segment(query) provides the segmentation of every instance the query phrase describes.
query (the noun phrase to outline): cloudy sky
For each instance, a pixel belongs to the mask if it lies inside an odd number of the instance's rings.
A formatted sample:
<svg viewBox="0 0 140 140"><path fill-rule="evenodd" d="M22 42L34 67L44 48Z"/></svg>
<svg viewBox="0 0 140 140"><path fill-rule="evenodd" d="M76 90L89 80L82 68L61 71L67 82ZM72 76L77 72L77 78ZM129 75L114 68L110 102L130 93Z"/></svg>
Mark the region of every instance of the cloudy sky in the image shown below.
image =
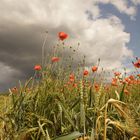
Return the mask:
<svg viewBox="0 0 140 140"><path fill-rule="evenodd" d="M0 91L3 91L13 86L18 83L18 80L26 79L33 75L33 68L35 64L40 63L41 57L41 48L45 34L46 29L49 32L47 41L46 49L50 47L58 40L57 35L58 31L63 31L69 33L69 38L65 43L76 46L77 42L80 42L79 51L79 55L86 55L87 63L88 67L89 66L96 63L97 59L101 57L101 66L107 69L114 69L121 70L123 66L131 68L131 62L135 56L140 56L140 0L60 0L0 0Z"/></svg>

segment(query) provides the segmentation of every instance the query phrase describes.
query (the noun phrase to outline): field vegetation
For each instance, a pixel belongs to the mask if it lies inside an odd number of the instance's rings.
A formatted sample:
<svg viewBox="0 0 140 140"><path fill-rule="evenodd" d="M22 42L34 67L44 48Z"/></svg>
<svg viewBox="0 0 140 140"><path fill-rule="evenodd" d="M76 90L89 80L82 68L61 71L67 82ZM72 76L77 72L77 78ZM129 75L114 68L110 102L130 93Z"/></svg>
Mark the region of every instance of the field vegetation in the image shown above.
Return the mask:
<svg viewBox="0 0 140 140"><path fill-rule="evenodd" d="M69 48L72 53L77 53L73 47L67 47L64 42L68 37L67 33L61 32L58 34L59 42L54 49L53 53L45 59L44 53L45 41L42 47L42 63L35 65L34 70L35 72L33 76L24 83L19 82L19 86L11 88L7 96L1 95L0 98L0 139L3 140L139 140L140 138L140 74L138 71L140 67L140 59L136 58L136 61L132 63L136 70L135 75L130 75L126 73L121 73L118 71L112 71L113 78L110 82L105 80L106 78L103 74L103 70L99 72L101 60L99 59L92 67L86 68L86 59L85 57L77 67L73 66L75 57L63 55L65 49ZM63 53L58 51L63 49Z"/></svg>

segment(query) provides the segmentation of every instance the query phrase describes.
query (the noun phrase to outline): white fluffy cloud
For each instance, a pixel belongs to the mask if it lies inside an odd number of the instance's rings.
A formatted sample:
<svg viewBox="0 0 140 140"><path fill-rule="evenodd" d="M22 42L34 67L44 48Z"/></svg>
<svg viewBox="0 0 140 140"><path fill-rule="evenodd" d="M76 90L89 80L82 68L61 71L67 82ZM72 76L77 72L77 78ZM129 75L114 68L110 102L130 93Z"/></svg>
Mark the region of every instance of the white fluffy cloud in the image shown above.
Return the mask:
<svg viewBox="0 0 140 140"><path fill-rule="evenodd" d="M105 61L109 59L120 61L123 57L132 56L132 52L126 47L126 43L128 43L130 38L130 34L124 31L124 26L121 21L118 17L114 16L107 18L96 18L100 16L100 10L97 3L95 1L89 0L88 2L85 0L61 0L61 2L58 0L49 0L45 1L37 0L23 0L19 2L16 0L3 0L3 9L1 6L2 12L1 16L3 19L10 20L13 22L17 22L20 24L38 24L45 25L51 28L59 28L61 25L69 29L71 34L76 37L72 41L79 39L82 43L81 48L91 59L90 61L92 61L98 57L102 57ZM104 4L110 3L116 6L118 10L123 11L129 14L131 7L128 8L126 1L118 0L99 0L98 2L106 3ZM95 20L88 20L88 16L86 13L87 9L90 11ZM130 11L130 15L134 13Z"/></svg>
<svg viewBox="0 0 140 140"><path fill-rule="evenodd" d="M140 0L130 0L136 5L140 4Z"/></svg>
<svg viewBox="0 0 140 140"><path fill-rule="evenodd" d="M126 43L128 43L130 39L130 34L124 32L124 27L121 22L117 17L114 16L107 19L99 19L90 24L90 28L87 28L83 30L83 36L81 36L81 40L83 40L82 44L82 46L86 48L81 48L83 52L85 52L87 56L88 62L92 64L93 62L99 58L101 58L102 64L104 66L112 68L113 67L119 67L124 59L128 57L132 57L133 54L131 50L130 50L126 47ZM86 49L86 53L85 51Z"/></svg>

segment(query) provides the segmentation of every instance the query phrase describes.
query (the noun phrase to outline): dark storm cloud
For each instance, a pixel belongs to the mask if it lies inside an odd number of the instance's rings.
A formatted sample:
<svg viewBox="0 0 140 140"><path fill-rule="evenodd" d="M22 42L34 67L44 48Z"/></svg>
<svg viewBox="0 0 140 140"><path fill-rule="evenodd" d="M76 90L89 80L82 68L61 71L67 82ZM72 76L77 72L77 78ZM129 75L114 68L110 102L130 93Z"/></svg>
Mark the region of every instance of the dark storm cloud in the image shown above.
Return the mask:
<svg viewBox="0 0 140 140"><path fill-rule="evenodd" d="M23 80L30 77L34 74L33 68L35 64L40 64L42 55L41 53L42 51L42 45L44 40L46 36L46 31L50 31L51 30L52 31L48 33L45 48L47 55L51 53L52 53L52 49L55 44L58 40L57 34L61 29L67 31L69 30L65 27L58 27L58 29L52 29L51 27L47 27L47 28L40 25L24 25L5 23L5 24L0 23L0 62L2 62L5 66L9 66L9 69L13 69L12 74L12 76L8 78L8 76L6 81L0 82L0 90L6 89L7 87L15 84L19 80ZM19 70L19 74L15 74L18 72ZM13 84L10 83L13 81ZM5 84L6 82L6 86L4 86ZM67 53L69 52L64 52Z"/></svg>
<svg viewBox="0 0 140 140"><path fill-rule="evenodd" d="M13 80L14 83L15 79L24 79L28 77L33 75L33 67L36 63L40 63L41 61L41 48L45 34L43 27L35 26L36 25L28 26L24 26L16 24L11 25L10 23L8 24L5 23L2 27L2 25L0 25L0 62L2 62L5 66L9 66L9 69L13 69L20 72L20 74L15 75L13 70L12 73L12 77L7 78L6 84L7 84ZM0 82L0 89L2 89L2 88L5 83Z"/></svg>
<svg viewBox="0 0 140 140"><path fill-rule="evenodd" d="M18 64L23 64L24 66L25 62L24 64L23 62L29 61L33 59L34 59L40 55L39 52L41 52L41 50L39 51L41 43L40 37L41 33L39 35L38 33L36 29L36 28L24 27L15 25L3 31L0 31L0 50L1 50L0 54L0 58L2 61L3 62L8 64L9 65L15 66L16 65L20 69L24 68ZM16 61L17 63L15 63L15 59ZM23 63L19 63L20 61Z"/></svg>
<svg viewBox="0 0 140 140"><path fill-rule="evenodd" d="M26 69L30 67L36 63L40 63L41 59L41 51L43 42L46 35L45 32L45 27L34 25L27 26L15 25L8 27L8 25L5 25L5 29L0 31L0 61L4 63L9 66L13 67L21 71L26 71ZM47 52L48 51L49 52L52 46L56 44L54 43L58 40L57 36L58 30L68 30L64 27L58 27L58 29L52 29L50 29L48 26L47 31L49 30L52 30L51 31L47 37L47 41L45 47Z"/></svg>

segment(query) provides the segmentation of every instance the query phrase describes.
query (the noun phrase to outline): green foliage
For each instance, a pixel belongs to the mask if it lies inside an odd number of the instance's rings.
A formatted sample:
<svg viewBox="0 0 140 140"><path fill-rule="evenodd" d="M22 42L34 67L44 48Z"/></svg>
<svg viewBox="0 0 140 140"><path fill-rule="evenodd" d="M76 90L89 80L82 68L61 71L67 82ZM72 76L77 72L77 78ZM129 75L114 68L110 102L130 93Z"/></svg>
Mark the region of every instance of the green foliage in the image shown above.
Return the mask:
<svg viewBox="0 0 140 140"><path fill-rule="evenodd" d="M83 135L83 134L76 131L72 133L67 135L56 138L55 140L72 140L77 138Z"/></svg>

